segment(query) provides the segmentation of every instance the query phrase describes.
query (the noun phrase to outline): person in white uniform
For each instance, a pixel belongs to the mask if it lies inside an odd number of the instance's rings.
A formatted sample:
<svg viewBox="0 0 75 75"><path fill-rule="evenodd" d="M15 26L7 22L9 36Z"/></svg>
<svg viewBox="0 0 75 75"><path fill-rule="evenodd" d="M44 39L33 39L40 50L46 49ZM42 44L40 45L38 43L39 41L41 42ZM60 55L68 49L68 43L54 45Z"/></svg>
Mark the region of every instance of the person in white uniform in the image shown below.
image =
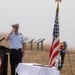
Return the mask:
<svg viewBox="0 0 75 75"><path fill-rule="evenodd" d="M21 63L22 61L22 57L24 56L25 44L25 40L22 34L18 32L19 28L19 24L14 24L13 26L12 24L12 29L10 33L7 35L6 40L7 42L9 39L10 43L10 46L11 50L10 59L11 71L11 75L16 75L14 74L18 75L15 73L16 66L17 68L18 63Z"/></svg>

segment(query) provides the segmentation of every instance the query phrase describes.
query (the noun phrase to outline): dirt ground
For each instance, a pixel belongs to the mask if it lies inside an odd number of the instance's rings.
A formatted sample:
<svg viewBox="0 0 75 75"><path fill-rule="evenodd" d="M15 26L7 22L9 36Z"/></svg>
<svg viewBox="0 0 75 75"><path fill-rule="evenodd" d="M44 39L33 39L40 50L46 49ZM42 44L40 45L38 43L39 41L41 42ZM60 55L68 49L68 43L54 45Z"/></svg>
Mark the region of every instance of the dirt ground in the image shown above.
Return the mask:
<svg viewBox="0 0 75 75"><path fill-rule="evenodd" d="M42 51L38 50L40 51L36 50L26 50L25 52L25 56L23 58L23 63L28 63L26 62L31 63L31 62L36 63L40 63L38 64L48 65L48 61L50 61L48 59L49 51ZM71 63L73 75L75 75L75 54L70 54L70 61L72 62L69 62L68 54L66 54L64 65L61 72L61 75L72 75L71 70L70 63ZM8 75L10 75L10 64L8 59Z"/></svg>

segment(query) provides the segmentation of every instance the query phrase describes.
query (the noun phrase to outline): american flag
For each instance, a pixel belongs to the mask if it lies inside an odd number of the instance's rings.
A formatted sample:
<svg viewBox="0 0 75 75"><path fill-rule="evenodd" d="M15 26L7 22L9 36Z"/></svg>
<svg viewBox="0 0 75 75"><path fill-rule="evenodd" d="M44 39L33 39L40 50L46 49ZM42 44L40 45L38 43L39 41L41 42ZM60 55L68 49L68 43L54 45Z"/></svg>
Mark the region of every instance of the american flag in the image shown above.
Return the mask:
<svg viewBox="0 0 75 75"><path fill-rule="evenodd" d="M56 14L54 27L53 32L53 39L52 44L50 49L49 58L49 65L51 66L55 66L55 62L58 55L59 43L60 43L59 34L59 24L58 19L59 9L59 5L57 5Z"/></svg>

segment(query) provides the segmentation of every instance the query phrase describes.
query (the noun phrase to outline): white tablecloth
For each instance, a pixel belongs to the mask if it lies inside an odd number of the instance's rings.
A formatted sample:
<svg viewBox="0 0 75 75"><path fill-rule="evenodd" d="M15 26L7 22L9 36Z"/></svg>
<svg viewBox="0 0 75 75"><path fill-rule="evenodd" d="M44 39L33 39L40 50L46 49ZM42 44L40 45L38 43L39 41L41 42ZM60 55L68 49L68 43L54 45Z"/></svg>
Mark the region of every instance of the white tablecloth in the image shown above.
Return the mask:
<svg viewBox="0 0 75 75"><path fill-rule="evenodd" d="M48 67L46 67L36 66L38 65L34 63L19 63L19 64L16 69L16 71L18 74L19 75L60 75L60 71L55 68L56 67L50 67L52 68ZM33 65L35 64L35 66Z"/></svg>

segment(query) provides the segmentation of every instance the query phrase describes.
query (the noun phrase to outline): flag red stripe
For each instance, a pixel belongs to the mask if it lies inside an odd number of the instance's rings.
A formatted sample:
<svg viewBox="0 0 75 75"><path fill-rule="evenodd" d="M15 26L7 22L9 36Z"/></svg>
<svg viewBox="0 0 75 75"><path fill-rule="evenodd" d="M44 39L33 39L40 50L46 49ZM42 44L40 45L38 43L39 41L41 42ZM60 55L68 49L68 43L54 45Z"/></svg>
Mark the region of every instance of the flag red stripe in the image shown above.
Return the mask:
<svg viewBox="0 0 75 75"><path fill-rule="evenodd" d="M49 53L49 58L50 58L53 52L54 48L56 48L59 44L59 40L54 44L53 49L51 45L50 55Z"/></svg>
<svg viewBox="0 0 75 75"><path fill-rule="evenodd" d="M56 51L53 55L51 59L50 65L52 62L53 58L55 58L57 56L58 52L58 50L56 50ZM58 40L54 45L53 52L54 50L57 46L58 46L60 41Z"/></svg>
<svg viewBox="0 0 75 75"><path fill-rule="evenodd" d="M59 44L59 40L54 44L53 49L53 51L55 47L56 48Z"/></svg>
<svg viewBox="0 0 75 75"><path fill-rule="evenodd" d="M55 66L55 62L51 65L54 66Z"/></svg>
<svg viewBox="0 0 75 75"><path fill-rule="evenodd" d="M57 56L58 52L58 50L53 54L50 64L51 64L54 57L55 58Z"/></svg>

